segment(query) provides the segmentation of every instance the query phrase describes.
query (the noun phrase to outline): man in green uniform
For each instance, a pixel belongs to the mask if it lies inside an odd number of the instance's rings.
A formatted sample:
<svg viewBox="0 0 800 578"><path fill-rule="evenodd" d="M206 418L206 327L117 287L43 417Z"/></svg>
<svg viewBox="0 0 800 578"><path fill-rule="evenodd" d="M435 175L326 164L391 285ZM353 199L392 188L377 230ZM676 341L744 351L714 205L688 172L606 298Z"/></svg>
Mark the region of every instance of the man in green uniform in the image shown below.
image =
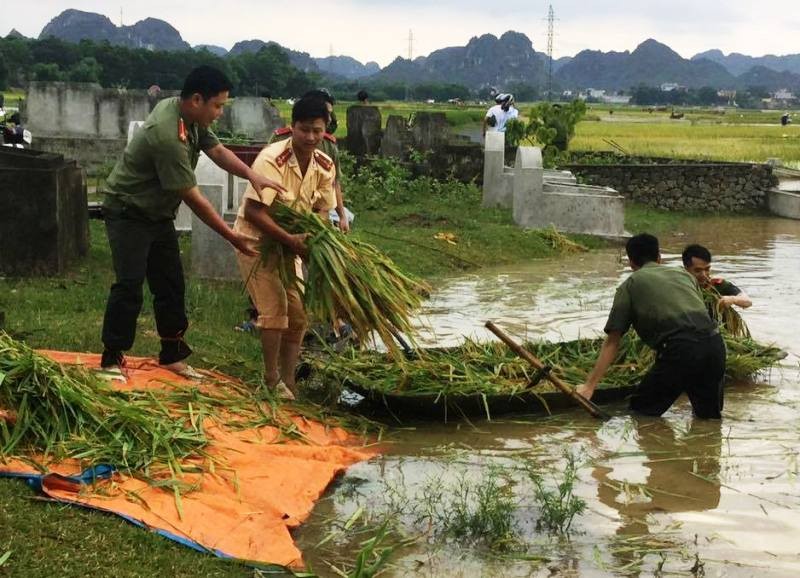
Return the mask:
<svg viewBox="0 0 800 578"><path fill-rule="evenodd" d="M338 219L334 219L340 230L345 233L349 232L352 213L348 214L344 206L341 184L339 154L336 138L333 134L336 130L338 124L333 107L335 103L334 97L325 89L308 91L301 98L315 98L324 101L329 115L325 133L316 147L330 157L334 162L337 177L334 183L334 188L336 195L336 202L335 213ZM270 139L269 144L288 139L292 134L292 128L287 126L275 130Z"/></svg>
<svg viewBox="0 0 800 578"><path fill-rule="evenodd" d="M597 385L616 358L622 336L632 326L643 341L656 351L656 362L638 386L630 401L630 409L645 415L661 416L683 392L687 393L696 416L703 418L720 418L723 405L722 381L725 373L725 347L717 326L708 313L695 278L682 269L662 266L658 238L648 234L640 234L631 238L625 247L633 274L618 287L605 329L607 335L595 365L585 384L577 389L579 394L590 400Z"/></svg>
<svg viewBox="0 0 800 578"><path fill-rule="evenodd" d="M708 288L719 294L720 298L718 304L724 307L729 307L735 305L742 308L748 308L752 305L752 301L746 293L734 284L722 278L712 278L710 274L712 257L710 251L705 247L697 244L687 245L682 254L682 261L686 270L695 277L701 288Z"/></svg>
<svg viewBox="0 0 800 578"><path fill-rule="evenodd" d="M220 143L209 127L222 113L232 85L221 72L211 67L202 66L193 70L186 79L180 96L160 101L127 146L108 179L103 210L116 278L108 298L102 332L104 348L101 364L103 368L121 372L125 364L123 352L133 346L137 319L143 301L142 286L146 278L152 294L156 325L161 341L159 364L180 374L195 375L184 360L192 352L182 338L188 327L184 301L184 279L174 220L182 200L202 221L245 254L254 254L245 235L231 230L199 190L194 173L200 152L204 152L221 168L248 180L257 191L265 187L285 191L281 185L254 172Z"/></svg>

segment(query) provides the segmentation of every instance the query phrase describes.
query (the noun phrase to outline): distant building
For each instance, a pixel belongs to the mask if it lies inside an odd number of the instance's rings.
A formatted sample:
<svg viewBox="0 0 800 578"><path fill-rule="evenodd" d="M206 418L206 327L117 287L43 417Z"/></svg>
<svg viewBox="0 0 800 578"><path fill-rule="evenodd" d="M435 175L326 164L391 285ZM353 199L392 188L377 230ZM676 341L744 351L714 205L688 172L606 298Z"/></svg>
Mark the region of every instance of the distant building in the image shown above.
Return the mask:
<svg viewBox="0 0 800 578"><path fill-rule="evenodd" d="M667 82L669 83L662 83L660 86L660 90L663 92L681 91L685 91L687 88L677 83Z"/></svg>
<svg viewBox="0 0 800 578"><path fill-rule="evenodd" d="M736 106L736 100L737 90L717 90L717 96L721 99L725 99L729 106Z"/></svg>
<svg viewBox="0 0 800 578"><path fill-rule="evenodd" d="M629 104L632 97L631 95L623 95L619 94L617 95L607 95L600 99L603 103L614 104Z"/></svg>
<svg viewBox="0 0 800 578"><path fill-rule="evenodd" d="M773 93L772 97L774 100L785 101L791 101L796 99L795 95L791 91L787 89L781 89Z"/></svg>

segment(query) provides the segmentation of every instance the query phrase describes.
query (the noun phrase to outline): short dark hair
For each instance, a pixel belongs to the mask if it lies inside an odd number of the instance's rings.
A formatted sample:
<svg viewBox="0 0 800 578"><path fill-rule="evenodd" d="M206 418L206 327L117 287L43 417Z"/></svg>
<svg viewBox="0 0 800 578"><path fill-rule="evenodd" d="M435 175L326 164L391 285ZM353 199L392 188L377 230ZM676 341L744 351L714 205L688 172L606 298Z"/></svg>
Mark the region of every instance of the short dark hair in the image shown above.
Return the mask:
<svg viewBox="0 0 800 578"><path fill-rule="evenodd" d="M626 244L626 251L627 255L633 264L640 267L649 262L654 262L658 261L660 251L658 238L645 232L634 236L629 239Z"/></svg>
<svg viewBox="0 0 800 578"><path fill-rule="evenodd" d="M682 260L685 267L691 266L693 258L697 258L706 262L710 263L712 259L710 251L705 247L698 244L691 244L685 248L682 254Z"/></svg>
<svg viewBox="0 0 800 578"><path fill-rule="evenodd" d="M200 94L203 100L208 100L223 92L232 90L232 85L229 79L219 70L211 66L203 65L193 69L185 79L183 88L181 94L181 99L189 99L195 94Z"/></svg>
<svg viewBox="0 0 800 578"><path fill-rule="evenodd" d="M311 90L305 93L302 98L310 97L308 98L319 98L332 105L335 105L335 99L329 91L325 89L314 89L316 90Z"/></svg>
<svg viewBox="0 0 800 578"><path fill-rule="evenodd" d="M368 99L369 96L366 90L361 90L357 93L356 97L358 101L362 101L362 102Z"/></svg>
<svg viewBox="0 0 800 578"><path fill-rule="evenodd" d="M298 122L313 120L320 118L327 124L329 120L329 113L326 105L326 101L317 97L302 97L294 103L292 110L292 125Z"/></svg>

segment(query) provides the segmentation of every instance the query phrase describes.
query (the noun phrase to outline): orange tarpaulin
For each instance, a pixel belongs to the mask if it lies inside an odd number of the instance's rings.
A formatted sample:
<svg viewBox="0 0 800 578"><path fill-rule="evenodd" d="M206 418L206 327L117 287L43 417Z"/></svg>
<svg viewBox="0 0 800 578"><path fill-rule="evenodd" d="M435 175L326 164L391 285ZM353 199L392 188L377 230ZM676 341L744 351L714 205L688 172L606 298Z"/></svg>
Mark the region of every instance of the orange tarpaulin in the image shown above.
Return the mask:
<svg viewBox="0 0 800 578"><path fill-rule="evenodd" d="M41 478L42 491L49 497L116 513L195 547L199 546L219 555L287 566L302 567L302 557L289 532L307 518L315 503L335 476L354 463L372 457L376 452L358 446L363 442L340 428L331 428L298 416L291 418L306 442L285 440L278 428L268 426L243 430L229 429L207 417L203 425L210 443L206 449L217 465L201 473L186 473L179 478L194 489L180 492L180 513L172 490L152 487L146 482L117 473L109 480L90 485L77 484L56 475ZM130 357L127 383L114 382L114 388L131 389L178 387L182 384L197 385L161 368L151 360ZM44 351L45 355L61 363L99 367L99 355ZM24 461L12 460L0 464L0 474L41 474ZM46 464L49 473L70 476L81 474L81 464L73 461Z"/></svg>

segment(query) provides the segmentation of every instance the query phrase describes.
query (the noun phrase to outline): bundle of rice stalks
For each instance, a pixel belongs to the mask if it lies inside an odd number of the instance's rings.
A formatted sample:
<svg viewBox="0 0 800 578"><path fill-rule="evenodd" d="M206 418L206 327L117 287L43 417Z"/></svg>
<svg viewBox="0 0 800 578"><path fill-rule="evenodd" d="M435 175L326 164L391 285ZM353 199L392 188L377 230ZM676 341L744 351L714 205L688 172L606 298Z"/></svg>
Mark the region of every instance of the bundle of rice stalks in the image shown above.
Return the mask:
<svg viewBox="0 0 800 578"><path fill-rule="evenodd" d="M405 274L388 258L371 245L344 235L313 213L301 213L283 204L275 204L273 217L280 226L292 234L310 234L306 242L308 247L307 276L302 282L305 307L311 317L320 321L328 320L333 324L339 319L351 325L356 335L364 338L374 331L382 340L393 357L398 358L402 355L393 337L397 333L413 335L410 315L421 303L428 290L425 284ZM294 256L270 239L266 239L261 245L264 258L278 250L284 263L282 270L286 276L285 282L292 282Z"/></svg>
<svg viewBox="0 0 800 578"><path fill-rule="evenodd" d="M180 460L201 454L208 441L202 429L203 415L199 409L189 420L176 419L162 399L152 392L114 392L106 381L86 369L76 366L63 366L37 353L27 346L0 331L0 407L13 415L13 419L0 420L0 459L30 452L56 458L73 458L94 464L107 463L130 471L148 473L151 467L181 472Z"/></svg>
<svg viewBox="0 0 800 578"><path fill-rule="evenodd" d="M385 394L416 395L514 395L528 389L536 373L527 362L521 359L500 342L476 342L467 339L463 345L454 348L425 350L418 358L390 363L380 353L350 350L341 355L312 361L323 379L345 386L349 383ZM576 386L585 382L599 354L604 339L581 339L557 343L543 341L526 343L525 347L552 369L552 373L566 382ZM618 388L637 384L654 363L655 353L632 333L624 335L618 354L599 388ZM728 378L742 380L776 363L786 354L774 347L760 345L751 339L725 335L728 352ZM541 393L555 390L546 380L541 380L534 390Z"/></svg>
<svg viewBox="0 0 800 578"><path fill-rule="evenodd" d="M748 338L751 336L749 329L740 314L732 306L724 306L720 303L721 295L714 287L709 285L701 288L705 303L713 319L719 324L731 335L735 337Z"/></svg>

